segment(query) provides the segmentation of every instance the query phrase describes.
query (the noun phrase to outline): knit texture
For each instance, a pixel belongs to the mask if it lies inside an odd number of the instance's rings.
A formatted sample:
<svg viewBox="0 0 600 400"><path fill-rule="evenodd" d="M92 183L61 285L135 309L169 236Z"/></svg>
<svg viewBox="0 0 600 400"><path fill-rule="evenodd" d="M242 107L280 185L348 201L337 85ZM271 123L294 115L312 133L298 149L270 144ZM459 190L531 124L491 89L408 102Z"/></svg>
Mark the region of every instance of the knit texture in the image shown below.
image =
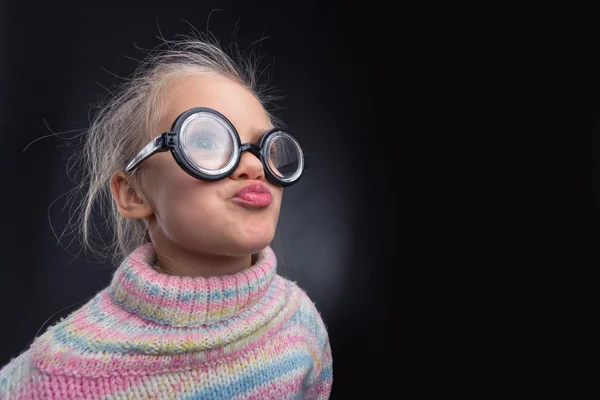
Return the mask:
<svg viewBox="0 0 600 400"><path fill-rule="evenodd" d="M328 399L332 384L332 356L326 328L314 304L300 287L276 273L276 257L270 246L260 252L253 266L238 273L211 277L184 277L161 274L151 267L155 249L149 242L135 250L116 270L109 285L82 307L54 325L33 341L32 345L0 370L0 399L294 399Z"/></svg>

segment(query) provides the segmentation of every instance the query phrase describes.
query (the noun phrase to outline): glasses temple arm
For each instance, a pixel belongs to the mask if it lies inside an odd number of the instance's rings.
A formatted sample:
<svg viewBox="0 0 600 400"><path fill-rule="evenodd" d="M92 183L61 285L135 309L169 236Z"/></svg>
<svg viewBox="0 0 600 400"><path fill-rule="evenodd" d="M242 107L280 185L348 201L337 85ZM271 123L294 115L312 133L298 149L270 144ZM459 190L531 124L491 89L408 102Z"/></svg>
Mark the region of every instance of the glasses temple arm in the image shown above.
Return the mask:
<svg viewBox="0 0 600 400"><path fill-rule="evenodd" d="M130 172L134 169L143 161L154 154L162 151L166 151L168 148L165 138L166 140L167 133L164 133L156 137L139 152L131 161L127 166L125 170L126 172Z"/></svg>

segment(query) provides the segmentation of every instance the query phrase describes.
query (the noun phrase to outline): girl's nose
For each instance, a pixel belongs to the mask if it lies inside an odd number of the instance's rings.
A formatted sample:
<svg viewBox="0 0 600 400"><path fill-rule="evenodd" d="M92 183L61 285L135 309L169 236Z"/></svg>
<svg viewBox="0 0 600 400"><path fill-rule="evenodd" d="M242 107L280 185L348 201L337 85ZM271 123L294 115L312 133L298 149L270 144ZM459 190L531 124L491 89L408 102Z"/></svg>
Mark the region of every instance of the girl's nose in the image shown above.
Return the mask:
<svg viewBox="0 0 600 400"><path fill-rule="evenodd" d="M264 169L260 159L248 151L242 153L239 165L230 177L233 179L247 179L264 180Z"/></svg>

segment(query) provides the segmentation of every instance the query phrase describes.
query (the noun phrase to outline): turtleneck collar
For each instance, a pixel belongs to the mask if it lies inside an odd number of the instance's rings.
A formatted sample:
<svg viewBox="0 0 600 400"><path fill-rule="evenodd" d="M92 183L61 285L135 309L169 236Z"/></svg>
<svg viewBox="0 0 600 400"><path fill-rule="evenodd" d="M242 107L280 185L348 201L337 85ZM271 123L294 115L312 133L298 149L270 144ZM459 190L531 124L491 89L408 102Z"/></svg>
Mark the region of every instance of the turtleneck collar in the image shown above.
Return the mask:
<svg viewBox="0 0 600 400"><path fill-rule="evenodd" d="M139 247L124 260L114 274L109 288L109 292L114 302L128 311L136 314L142 318L166 325L178 327L194 327L212 324L239 314L244 309L256 303L268 289L276 274L276 257L271 248L267 247L257 254L256 260L251 267L233 274L205 277L186 277L163 274L153 269L152 262L155 256L153 244L149 243Z"/></svg>

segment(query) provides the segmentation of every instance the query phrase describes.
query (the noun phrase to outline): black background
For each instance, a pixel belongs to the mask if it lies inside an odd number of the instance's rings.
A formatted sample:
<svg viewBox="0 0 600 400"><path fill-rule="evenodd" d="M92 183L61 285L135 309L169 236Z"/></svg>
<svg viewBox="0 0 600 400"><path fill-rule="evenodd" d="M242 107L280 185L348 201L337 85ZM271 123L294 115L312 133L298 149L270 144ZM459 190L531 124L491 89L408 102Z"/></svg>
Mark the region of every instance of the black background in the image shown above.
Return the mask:
<svg viewBox="0 0 600 400"><path fill-rule="evenodd" d="M400 379L399 354L406 315L397 314L390 303L402 295L400 286L386 290L397 270L406 264L397 258L387 259L390 250L399 251L403 242L395 217L404 179L399 155L393 145L400 134L384 122L387 115L399 116L407 106L400 101L399 84L407 61L404 57L411 40L395 41L401 27L388 23L394 11L387 6L361 7L341 2L233 2L229 1L108 3L103 2L63 5L26 1L2 5L0 12L0 101L2 193L2 251L5 261L0 273L3 303L1 365L21 353L42 330L77 308L109 283L113 267L84 256L68 232L58 240L68 223L69 207L65 196L74 185L75 170L67 171L76 141L70 141L68 131L85 129L89 111L106 89L119 82L114 75L128 76L143 55L135 46L148 49L161 43L155 36L169 38L195 30L209 31L227 44L233 37L243 50L265 36L253 49L264 55L273 86L284 96L277 113L298 136L311 162L305 178L285 192L275 249L282 257L280 272L303 287L318 307L329 330L334 360L333 399L354 398L360 391L376 399L391 376ZM420 301L412 299L413 308Z"/></svg>

